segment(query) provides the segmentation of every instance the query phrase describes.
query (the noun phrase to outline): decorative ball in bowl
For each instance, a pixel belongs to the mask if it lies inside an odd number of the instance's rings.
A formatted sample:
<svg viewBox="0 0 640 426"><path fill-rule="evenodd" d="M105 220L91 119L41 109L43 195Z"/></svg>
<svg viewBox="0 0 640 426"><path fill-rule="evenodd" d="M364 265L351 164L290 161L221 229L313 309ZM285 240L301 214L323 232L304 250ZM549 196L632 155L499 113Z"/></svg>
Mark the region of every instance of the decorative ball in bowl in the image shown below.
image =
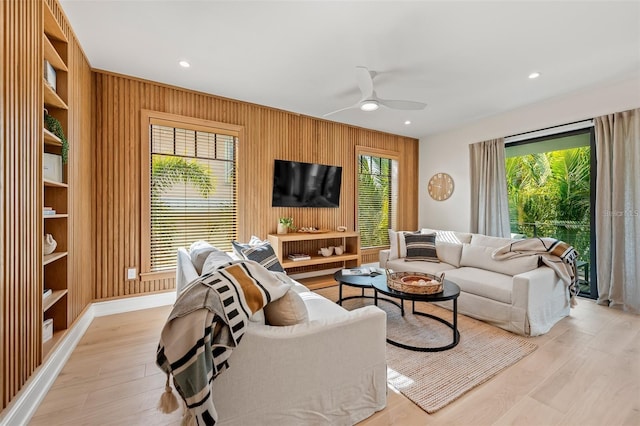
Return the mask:
<svg viewBox="0 0 640 426"><path fill-rule="evenodd" d="M334 247L323 247L325 248L321 248L318 253L325 257L328 257L332 255Z"/></svg>

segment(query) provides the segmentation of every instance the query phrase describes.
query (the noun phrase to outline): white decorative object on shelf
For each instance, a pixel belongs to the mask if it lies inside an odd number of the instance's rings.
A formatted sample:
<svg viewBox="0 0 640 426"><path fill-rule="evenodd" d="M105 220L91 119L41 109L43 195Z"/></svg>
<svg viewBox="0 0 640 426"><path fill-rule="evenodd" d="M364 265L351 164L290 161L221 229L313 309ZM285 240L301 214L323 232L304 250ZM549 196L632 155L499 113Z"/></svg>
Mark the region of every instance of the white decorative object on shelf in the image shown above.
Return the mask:
<svg viewBox="0 0 640 426"><path fill-rule="evenodd" d="M345 232L347 229L347 227L345 226L339 226L335 229L337 229L337 231L341 232Z"/></svg>
<svg viewBox="0 0 640 426"><path fill-rule="evenodd" d="M44 60L44 75L46 83L55 91L57 91L57 84L56 71L54 67L46 60Z"/></svg>
<svg viewBox="0 0 640 426"><path fill-rule="evenodd" d="M43 251L44 255L48 255L54 252L57 246L57 243L51 234L47 234L44 236L43 243Z"/></svg>
<svg viewBox="0 0 640 426"><path fill-rule="evenodd" d="M344 247L341 245L339 246L334 247L335 254L338 255L342 255L344 252Z"/></svg>
<svg viewBox="0 0 640 426"><path fill-rule="evenodd" d="M43 153L43 178L47 180L62 183L63 180L62 175L62 156L57 154Z"/></svg>
<svg viewBox="0 0 640 426"><path fill-rule="evenodd" d="M43 322L42 340L45 342L51 339L53 335L53 319L48 319Z"/></svg>
<svg viewBox="0 0 640 426"><path fill-rule="evenodd" d="M333 253L334 248L335 247L332 246L328 247L320 248L319 252L318 253L325 257L331 256Z"/></svg>
<svg viewBox="0 0 640 426"><path fill-rule="evenodd" d="M280 234L287 234L287 226L281 223L278 223L277 226L277 233Z"/></svg>

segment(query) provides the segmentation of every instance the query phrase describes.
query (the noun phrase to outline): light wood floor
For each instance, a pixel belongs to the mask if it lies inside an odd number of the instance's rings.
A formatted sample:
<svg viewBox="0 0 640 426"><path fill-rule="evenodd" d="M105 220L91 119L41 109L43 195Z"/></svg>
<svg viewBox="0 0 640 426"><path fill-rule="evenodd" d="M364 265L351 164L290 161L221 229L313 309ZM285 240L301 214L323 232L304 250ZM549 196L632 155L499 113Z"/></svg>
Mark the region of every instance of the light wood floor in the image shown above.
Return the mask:
<svg viewBox="0 0 640 426"><path fill-rule="evenodd" d="M390 389L387 408L361 423L366 426L409 425L640 425L640 317L600 306L587 299L580 299L578 306L546 335L531 339L540 346L535 352L433 415L427 414L403 396ZM180 410L168 415L159 413L155 408L164 386L165 377L154 363L159 334L171 307L162 307L95 319L29 424L37 425L180 425ZM309 280L310 287L322 287L322 281Z"/></svg>

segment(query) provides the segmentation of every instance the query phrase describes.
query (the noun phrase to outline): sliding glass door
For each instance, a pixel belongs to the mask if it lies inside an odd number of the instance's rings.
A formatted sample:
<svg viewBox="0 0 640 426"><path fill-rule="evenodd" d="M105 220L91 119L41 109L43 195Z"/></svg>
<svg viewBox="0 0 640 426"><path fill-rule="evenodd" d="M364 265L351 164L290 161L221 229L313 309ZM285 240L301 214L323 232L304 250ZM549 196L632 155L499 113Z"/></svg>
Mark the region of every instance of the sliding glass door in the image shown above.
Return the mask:
<svg viewBox="0 0 640 426"><path fill-rule="evenodd" d="M578 252L578 273L580 280L581 295L594 298L598 296L595 278L595 253L594 200L595 168L593 127L569 132L506 144L506 170L509 200L511 232L524 237L551 237L570 243Z"/></svg>

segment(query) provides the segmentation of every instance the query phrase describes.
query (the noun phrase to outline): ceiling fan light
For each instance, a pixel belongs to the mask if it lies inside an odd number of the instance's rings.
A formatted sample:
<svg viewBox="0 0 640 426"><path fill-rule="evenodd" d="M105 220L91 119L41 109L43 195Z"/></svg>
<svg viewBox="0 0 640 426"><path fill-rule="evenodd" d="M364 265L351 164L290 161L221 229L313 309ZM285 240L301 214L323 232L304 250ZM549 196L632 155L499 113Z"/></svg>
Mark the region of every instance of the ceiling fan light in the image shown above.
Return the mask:
<svg viewBox="0 0 640 426"><path fill-rule="evenodd" d="M372 101L365 101L361 103L360 108L362 111L368 111L366 112L378 110L379 106L379 105L377 101L370 100Z"/></svg>

